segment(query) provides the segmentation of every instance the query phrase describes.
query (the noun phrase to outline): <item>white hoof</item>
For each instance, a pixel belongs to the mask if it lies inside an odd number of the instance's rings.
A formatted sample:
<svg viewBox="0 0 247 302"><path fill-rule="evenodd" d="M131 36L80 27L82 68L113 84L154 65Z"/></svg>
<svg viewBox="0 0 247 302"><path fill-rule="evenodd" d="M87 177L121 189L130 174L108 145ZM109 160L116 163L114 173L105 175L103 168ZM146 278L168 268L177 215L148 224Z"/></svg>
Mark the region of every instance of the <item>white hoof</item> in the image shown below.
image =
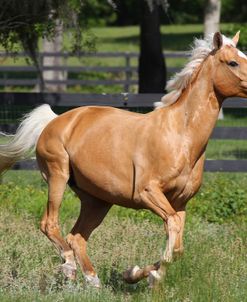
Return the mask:
<svg viewBox="0 0 247 302"><path fill-rule="evenodd" d="M96 276L88 275L84 275L86 282L92 286L98 288L100 288L101 284L100 285L100 280L96 274Z"/></svg>
<svg viewBox="0 0 247 302"><path fill-rule="evenodd" d="M163 260L165 263L169 263L173 262L173 257L171 256L164 256Z"/></svg>
<svg viewBox="0 0 247 302"><path fill-rule="evenodd" d="M160 281L162 276L160 274L157 270L152 270L149 272L148 279L148 283L150 288L153 288L156 283Z"/></svg>
<svg viewBox="0 0 247 302"><path fill-rule="evenodd" d="M62 271L66 277L72 280L75 280L76 276L76 268L73 264L65 262L66 263L62 264Z"/></svg>

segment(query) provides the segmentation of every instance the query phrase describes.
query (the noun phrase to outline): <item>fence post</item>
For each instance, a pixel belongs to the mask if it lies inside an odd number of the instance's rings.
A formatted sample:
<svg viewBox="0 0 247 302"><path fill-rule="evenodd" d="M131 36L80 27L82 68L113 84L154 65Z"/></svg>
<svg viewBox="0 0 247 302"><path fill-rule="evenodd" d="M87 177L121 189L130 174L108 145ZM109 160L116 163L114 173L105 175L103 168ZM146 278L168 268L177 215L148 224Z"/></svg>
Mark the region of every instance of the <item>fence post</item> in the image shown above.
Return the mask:
<svg viewBox="0 0 247 302"><path fill-rule="evenodd" d="M3 77L4 79L4 89L6 92L6 82L8 77L6 72L5 72Z"/></svg>
<svg viewBox="0 0 247 302"><path fill-rule="evenodd" d="M44 58L45 54L43 52L39 52L39 56L38 60L39 58L40 71L42 75L41 75L43 78L44 83L43 83L45 87L45 80L43 76L43 70ZM46 88L41 86L43 86L40 78L39 77L39 81L37 85L39 93L40 92L41 92Z"/></svg>
<svg viewBox="0 0 247 302"><path fill-rule="evenodd" d="M129 90L129 86L130 86L129 82L131 78L132 74L130 70L130 57L129 52L126 52L125 55L125 66L127 70L125 71L126 77L125 76L126 81L124 85L124 92L130 92Z"/></svg>

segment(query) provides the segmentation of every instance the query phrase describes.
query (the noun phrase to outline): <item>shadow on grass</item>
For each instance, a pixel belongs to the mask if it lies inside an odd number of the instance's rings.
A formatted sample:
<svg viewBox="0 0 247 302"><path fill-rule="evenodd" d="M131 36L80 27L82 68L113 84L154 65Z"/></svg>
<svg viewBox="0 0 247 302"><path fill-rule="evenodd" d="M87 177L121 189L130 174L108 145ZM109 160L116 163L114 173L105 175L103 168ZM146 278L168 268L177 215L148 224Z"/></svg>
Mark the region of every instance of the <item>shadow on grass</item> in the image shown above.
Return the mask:
<svg viewBox="0 0 247 302"><path fill-rule="evenodd" d="M247 150L245 149L232 149L234 150L224 151L222 153L223 158L229 158L229 157L237 159L247 159Z"/></svg>
<svg viewBox="0 0 247 302"><path fill-rule="evenodd" d="M191 45L195 37L198 38L202 37L202 34L199 32L194 32L190 33L180 33L162 34L162 42L163 48L167 49L168 50L186 50L190 49L190 45ZM139 35L131 35L133 36L126 37L102 38L102 42L107 43L113 43L130 44L139 45L140 42Z"/></svg>
<svg viewBox="0 0 247 302"><path fill-rule="evenodd" d="M143 292L148 286L147 282L145 282L146 280L141 281L135 284L129 284L124 281L122 274L124 272L119 272L116 268L112 268L110 271L110 277L104 282L104 286L108 286L112 288L112 290L116 293L125 292L130 294L132 293L137 294Z"/></svg>
<svg viewBox="0 0 247 302"><path fill-rule="evenodd" d="M232 119L237 118L242 119L246 119L247 113L247 108L224 108L224 118L228 118Z"/></svg>

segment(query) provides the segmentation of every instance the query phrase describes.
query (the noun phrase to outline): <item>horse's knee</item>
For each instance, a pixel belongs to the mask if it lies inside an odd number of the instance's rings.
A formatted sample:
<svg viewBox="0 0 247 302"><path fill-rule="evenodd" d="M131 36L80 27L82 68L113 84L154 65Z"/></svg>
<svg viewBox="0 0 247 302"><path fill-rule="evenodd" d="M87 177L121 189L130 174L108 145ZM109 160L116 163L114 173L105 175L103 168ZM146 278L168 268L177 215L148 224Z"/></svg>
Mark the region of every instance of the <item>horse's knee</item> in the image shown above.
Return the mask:
<svg viewBox="0 0 247 302"><path fill-rule="evenodd" d="M42 219L40 223L40 229L43 233L49 237L53 236L58 230L59 233L59 227L58 223L55 223L48 220L50 219Z"/></svg>
<svg viewBox="0 0 247 302"><path fill-rule="evenodd" d="M70 247L74 250L83 250L81 251L85 250L86 242L84 238L79 234L74 235L70 233L70 234L67 235L66 240Z"/></svg>
<svg viewBox="0 0 247 302"><path fill-rule="evenodd" d="M169 216L166 223L166 227L169 235L170 232L174 232L178 234L181 230L181 221L180 217L177 214Z"/></svg>
<svg viewBox="0 0 247 302"><path fill-rule="evenodd" d="M49 238L53 236L54 234L55 236L57 232L58 234L60 230L59 231L59 227L57 223L53 223L52 221L52 223L48 221L45 226L45 233Z"/></svg>

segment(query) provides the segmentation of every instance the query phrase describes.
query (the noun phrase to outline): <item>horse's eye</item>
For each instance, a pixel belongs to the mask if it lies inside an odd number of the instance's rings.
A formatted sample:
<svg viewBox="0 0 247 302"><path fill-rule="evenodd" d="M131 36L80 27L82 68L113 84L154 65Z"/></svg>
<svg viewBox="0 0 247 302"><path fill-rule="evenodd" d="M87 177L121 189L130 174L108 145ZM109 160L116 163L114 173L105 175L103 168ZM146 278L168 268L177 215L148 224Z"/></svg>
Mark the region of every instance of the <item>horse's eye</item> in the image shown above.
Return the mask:
<svg viewBox="0 0 247 302"><path fill-rule="evenodd" d="M238 66L239 64L235 61L230 61L228 64L229 66L234 67Z"/></svg>

